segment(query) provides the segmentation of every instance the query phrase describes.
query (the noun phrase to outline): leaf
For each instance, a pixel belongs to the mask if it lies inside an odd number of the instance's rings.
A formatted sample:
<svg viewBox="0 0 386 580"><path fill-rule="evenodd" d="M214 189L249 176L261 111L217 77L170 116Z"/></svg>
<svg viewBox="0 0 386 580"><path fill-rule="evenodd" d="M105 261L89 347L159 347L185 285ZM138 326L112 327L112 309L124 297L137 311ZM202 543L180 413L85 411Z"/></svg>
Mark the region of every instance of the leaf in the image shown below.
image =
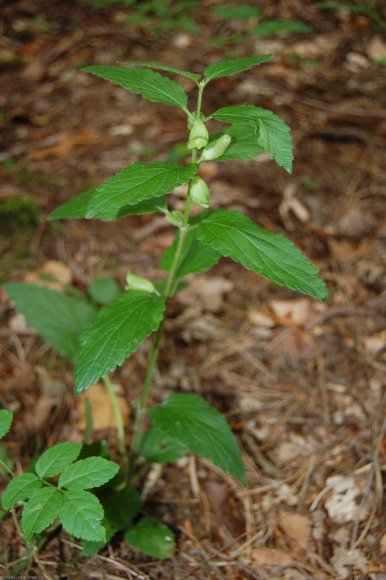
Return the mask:
<svg viewBox="0 0 386 580"><path fill-rule="evenodd" d="M151 70L141 69L133 69L129 70L122 67L97 65L87 67L80 69L84 72L90 73L116 84L117 84L130 91L140 94L145 98L153 102L159 102L177 106L185 110L188 98L182 87L177 82Z"/></svg>
<svg viewBox="0 0 386 580"><path fill-rule="evenodd" d="M180 75L195 81L196 82L200 80L200 75L195 73L194 73L170 66L158 62L150 61L145 62L139 61L129 61L122 63L128 66L136 66L149 68L154 69L162 70Z"/></svg>
<svg viewBox="0 0 386 580"><path fill-rule="evenodd" d="M80 540L83 547L83 555L88 558L89 558L97 554L114 536L118 532L116 526L110 525L104 518L101 523L101 524L105 531L105 540L101 541L96 541Z"/></svg>
<svg viewBox="0 0 386 580"><path fill-rule="evenodd" d="M100 310L95 323L86 330L82 336L82 347L78 356L75 377L75 390L78 394L97 381L108 372L113 370L124 362L127 357L134 352L147 336L157 329L163 316L165 305L162 298L148 292L132 290L123 293L112 302Z"/></svg>
<svg viewBox="0 0 386 580"><path fill-rule="evenodd" d="M208 247L204 245L196 239L194 230L192 230L186 235L184 249L182 253L180 264L176 275L181 278L191 273L196 273L205 272L218 262L220 254L212 248L208 252ZM169 272L173 261L178 241L179 232L177 232L176 237L172 245L163 252L160 259L160 268Z"/></svg>
<svg viewBox="0 0 386 580"><path fill-rule="evenodd" d="M11 427L13 420L13 413L10 411L6 409L0 409L0 438L4 437L7 434Z"/></svg>
<svg viewBox="0 0 386 580"><path fill-rule="evenodd" d="M40 286L27 284L20 282L10 282L3 285L8 295L15 303L17 308L25 317L29 325L43 338L49 342L61 354L70 358L74 357L79 350L79 337L81 332L92 323L96 315L96 309L85 302L74 299L61 292Z"/></svg>
<svg viewBox="0 0 386 580"><path fill-rule="evenodd" d="M246 20L252 18L261 18L261 9L257 7L243 4L244 5L232 6L222 6L224 5L217 6L213 9L213 13L217 16L230 20Z"/></svg>
<svg viewBox="0 0 386 580"><path fill-rule="evenodd" d="M293 148L290 129L281 117L275 115L272 111L250 105L240 105L236 106L225 107L214 112L210 117L223 122L241 125L245 125L257 128L257 141L261 148L265 151L281 166L282 166L290 173L292 172Z"/></svg>
<svg viewBox="0 0 386 580"><path fill-rule="evenodd" d="M42 478L48 478L53 477L64 470L71 463L76 460L82 449L82 444L73 442L64 442L53 446L44 452L36 463L35 468L36 473Z"/></svg>
<svg viewBox="0 0 386 580"><path fill-rule="evenodd" d="M244 126L235 124L226 129L222 132L231 136L232 140L225 153L215 161L226 161L232 159L245 160L249 160L254 158L263 152L264 150L259 143L257 133L256 127Z"/></svg>
<svg viewBox="0 0 386 580"><path fill-rule="evenodd" d="M174 188L190 180L196 174L196 166L192 164L186 167L174 163L160 162L146 164L136 163L122 170L101 184L95 191L91 199L85 216L107 220L115 219L120 211L127 215L126 210L128 205L134 205L140 202L172 192Z"/></svg>
<svg viewBox="0 0 386 580"><path fill-rule="evenodd" d="M294 20L288 20L285 19L281 20L267 20L256 26L250 29L250 33L258 36L262 38L266 38L266 37L284 32L302 33L306 33L312 31L312 28L308 25L302 22Z"/></svg>
<svg viewBox="0 0 386 580"><path fill-rule="evenodd" d="M105 305L115 299L120 293L120 289L118 285L114 279L107 277L99 277L91 282L89 286L89 292L92 299L99 304Z"/></svg>
<svg viewBox="0 0 386 580"><path fill-rule="evenodd" d="M103 508L98 499L93 493L86 491L72 491L66 491L63 495L63 503L59 514L60 520L65 530L77 538L98 542L106 542L106 531L100 523L103 517Z"/></svg>
<svg viewBox="0 0 386 580"><path fill-rule="evenodd" d="M270 232L258 226L238 211L216 210L197 226L196 235L203 243L213 247L223 255L241 263L244 267L264 276L276 283L323 300L327 298L327 290L324 282L318 275L318 270L301 252L291 241L278 234Z"/></svg>
<svg viewBox="0 0 386 580"><path fill-rule="evenodd" d="M88 207L95 190L95 188L74 196L64 203L57 207L48 217L49 220L68 219L86 218ZM110 220L115 220L132 215L139 215L159 211L163 211L167 209L165 196L160 196L131 205L124 206L111 214Z"/></svg>
<svg viewBox="0 0 386 580"><path fill-rule="evenodd" d="M141 497L139 492L133 488L127 487L121 490L105 489L98 491L98 496L104 508L105 513L105 517L110 524L114 524L118 529L122 529L128 526L139 511L141 506Z"/></svg>
<svg viewBox="0 0 386 580"><path fill-rule="evenodd" d="M80 490L98 487L106 483L114 477L119 470L119 465L113 462L100 457L91 457L79 460L67 467L62 473L59 479L58 488L65 488L71 490Z"/></svg>
<svg viewBox="0 0 386 580"><path fill-rule="evenodd" d="M232 75L238 73L245 71L256 65L266 62L271 58L272 54L265 54L267 55L230 60L219 61L210 65L204 69L204 73L207 83L211 80Z"/></svg>
<svg viewBox="0 0 386 580"><path fill-rule="evenodd" d="M42 482L34 473L23 473L10 481L2 496L2 503L3 509L8 510L20 501L30 498L33 493L42 487Z"/></svg>
<svg viewBox="0 0 386 580"><path fill-rule="evenodd" d="M53 522L58 515L63 501L63 495L56 487L45 487L36 491L30 498L23 510L22 519L22 528L25 540L28 542L32 539L33 534L41 532L53 523Z"/></svg>
<svg viewBox="0 0 386 580"><path fill-rule="evenodd" d="M140 453L147 461L157 463L172 463L189 453L189 449L177 439L173 439L157 427L153 427L146 432L143 438L140 450Z"/></svg>
<svg viewBox="0 0 386 580"><path fill-rule="evenodd" d="M148 517L144 517L134 526L129 528L126 532L124 538L128 544L143 553L155 558L170 558L174 555L175 541L175 537L173 531L164 524L154 518Z"/></svg>
<svg viewBox="0 0 386 580"><path fill-rule="evenodd" d="M219 467L239 479L243 483L247 482L243 464L235 437L226 421L221 413L206 402L203 398L193 394L177 394L167 398L161 405L152 408L150 412L152 423L171 437L177 439L188 446L190 450L205 458L210 459Z"/></svg>

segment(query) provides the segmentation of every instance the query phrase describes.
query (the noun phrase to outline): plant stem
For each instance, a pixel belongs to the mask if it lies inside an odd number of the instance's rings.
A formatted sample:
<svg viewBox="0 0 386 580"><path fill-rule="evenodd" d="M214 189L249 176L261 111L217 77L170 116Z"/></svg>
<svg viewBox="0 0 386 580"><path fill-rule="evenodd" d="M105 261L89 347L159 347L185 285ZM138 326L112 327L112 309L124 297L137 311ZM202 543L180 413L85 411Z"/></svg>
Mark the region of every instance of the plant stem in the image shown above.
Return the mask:
<svg viewBox="0 0 386 580"><path fill-rule="evenodd" d="M110 378L107 373L103 378L103 380L111 405L113 412L116 425L119 452L122 458L122 470L124 478L124 481L126 481L128 473L128 466L129 468L128 458L126 450L125 437L124 427L122 414L117 397L112 384Z"/></svg>
<svg viewBox="0 0 386 580"><path fill-rule="evenodd" d="M4 469L14 478L16 477L13 471L7 466L5 462L3 462L0 458L0 466Z"/></svg>

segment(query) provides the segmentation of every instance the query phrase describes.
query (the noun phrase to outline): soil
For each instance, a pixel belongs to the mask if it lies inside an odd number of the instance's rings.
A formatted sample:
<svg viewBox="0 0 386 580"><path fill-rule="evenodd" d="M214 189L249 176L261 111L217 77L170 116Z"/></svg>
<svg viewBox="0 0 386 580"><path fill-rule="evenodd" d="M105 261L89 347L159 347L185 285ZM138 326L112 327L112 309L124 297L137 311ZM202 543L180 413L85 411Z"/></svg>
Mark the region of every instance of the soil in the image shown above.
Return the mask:
<svg viewBox="0 0 386 580"><path fill-rule="evenodd" d="M35 558L28 556L10 515L1 518L0 573L57 578L157 578L269 579L386 578L386 538L382 508L386 444L386 424L384 418L386 354L385 238L386 146L386 12L381 1L370 3L383 22L377 24L369 13L321 9L316 3L287 0L259 2L264 19L293 19L308 23L309 33L285 33L265 38L254 36L220 46L221 39L248 32L259 21L227 20L213 13L220 1L200 0L192 14L200 33L195 36L176 25L157 32L160 24L155 16L133 21L134 8L118 4L97 9L84 0L56 1L20 0L2 3L0 127L2 147L0 155L0 210L2 279L35 281L42 269L70 282L83 293L97 276L111 276L123 287L127 268L156 280L165 276L158 268L158 258L172 240L173 232L158 215L129 217L114 223L80 220L50 223L46 216L59 204L135 161L170 159L169 148L176 156L187 135L184 115L165 105L155 104L79 71L84 64L110 64L131 60L157 61L196 72L215 60L273 52L270 63L207 85L204 112L241 102L268 108L281 115L292 128L295 148L294 172L289 176L265 155L248 162L209 163L204 172L211 189L213 206L241 210L260 225L291 238L320 269L331 294L324 304L275 286L225 259L172 300L151 401L155 402L175 391L199 393L225 414L238 438L248 474L246 489L206 461L192 457L148 474L144 513L157 516L174 530L178 542L173 560L155 560L132 550L119 536L94 558L86 559L79 544L59 529L53 532ZM31 331L16 313L4 291L0 290L1 339L0 366L0 404L15 412L15 424L0 453L9 453L16 471L26 467L45 447L66 439L82 440L82 403L73 396L72 367ZM150 345L148 341L113 376L126 407L138 398ZM117 449L114 425L102 422L93 437L105 439L114 457ZM178 78L193 100L195 91L190 79ZM182 195L176 197L175 208L181 208Z"/></svg>

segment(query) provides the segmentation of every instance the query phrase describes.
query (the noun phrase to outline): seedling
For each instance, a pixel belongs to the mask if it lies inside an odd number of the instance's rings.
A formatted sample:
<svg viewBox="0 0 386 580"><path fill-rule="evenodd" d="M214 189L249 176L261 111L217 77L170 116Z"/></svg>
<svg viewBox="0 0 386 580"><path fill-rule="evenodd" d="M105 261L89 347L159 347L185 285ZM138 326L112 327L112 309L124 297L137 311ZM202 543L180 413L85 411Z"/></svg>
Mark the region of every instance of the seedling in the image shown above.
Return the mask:
<svg viewBox="0 0 386 580"><path fill-rule="evenodd" d="M186 149L190 154L189 163L165 162L135 163L123 169L92 190L79 194L54 210L49 219L91 218L109 221L136 214L159 212L175 230L175 242L161 255L160 268L168 273L165 281L153 281L128 271L125 290L120 290L107 279L93 283L89 291L94 302L45 288L12 281L4 286L8 294L33 327L63 355L75 359L75 393L79 394L98 381L104 380L115 413L122 469L110 460L74 443L63 442L46 451L36 463L35 473L24 473L12 480L3 496L3 507L7 509L27 499L22 518L22 530L27 541L57 521L71 534L85 542L85 554L93 554L119 530L125 530L124 538L132 546L154 557L170 557L174 551L174 534L163 524L146 516L134 520L141 509L138 488L140 481L139 467L145 462L171 463L188 453L195 453L211 461L245 485L247 480L237 441L222 414L198 395L177 393L150 408L149 396L162 338L167 305L188 275L208 271L223 255L273 282L322 300L327 297L327 290L315 267L289 239L259 227L242 212L211 208L210 188L200 175L200 166L208 161L249 160L266 151L280 167L291 173L293 156L290 130L283 120L270 110L250 105L225 106L209 114L202 106L206 86L217 79L245 71L270 59L269 55L213 63L200 75L153 62L131 62L124 66L89 66L83 70L141 95L151 101L175 106L187 119ZM135 408L135 418L130 449L127 453L123 423L109 376L153 333L153 341L141 394ZM188 106L188 96L182 86L156 70L187 77L197 86L197 101L191 110ZM169 195L184 183L186 188L184 211L174 211ZM210 134L211 119L226 125L219 133ZM10 414L2 410L3 435L10 426ZM192 204L205 209L191 217ZM46 481L60 474L58 481Z"/></svg>

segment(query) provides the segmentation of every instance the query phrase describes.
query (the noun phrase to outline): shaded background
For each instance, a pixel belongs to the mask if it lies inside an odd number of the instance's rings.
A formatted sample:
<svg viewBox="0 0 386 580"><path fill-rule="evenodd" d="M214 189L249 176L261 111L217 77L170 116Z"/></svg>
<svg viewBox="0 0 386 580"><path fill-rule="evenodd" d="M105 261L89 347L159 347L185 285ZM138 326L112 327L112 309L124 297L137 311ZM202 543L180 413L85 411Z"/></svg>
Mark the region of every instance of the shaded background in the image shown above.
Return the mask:
<svg viewBox="0 0 386 580"><path fill-rule="evenodd" d="M154 60L197 72L215 60L273 52L272 61L242 74L209 83L205 92L204 113L242 102L273 109L292 127L295 147L294 173L289 176L265 155L249 162L208 163L202 174L210 184L213 206L242 210L260 225L291 237L320 268L330 290L330 300L323 304L273 285L225 259L172 301L153 399L178 390L201 393L226 415L239 438L249 475L250 488L244 491L204 461L165 467L151 487L144 513L156 514L175 530L179 539L175 561L158 562L137 554L118 542L89 562L66 536L56 536L43 550L41 557L54 577L102 577L101 566L110 577L130 577L130 570L149 578L320 578L383 577L386 546L382 523L382 477L385 451L384 398L385 374L385 263L386 15L382 2L352 3L345 10L296 0L241 3L206 1L110 2L106 0L53 1L21 0L1 4L0 186L1 278L54 283L58 289L71 284L83 293L94 278L107 274L123 285L127 268L153 278L161 277L157 259L172 240L173 232L159 216L131 217L113 224L81 220L50 224L46 216L55 206L134 161L182 159L187 133L184 114L78 72L86 64L111 64L126 60ZM26 466L35 453L64 438L80 439L84 425L84 400L72 397L72 368L32 332L1 290L0 404L15 411L17 422L6 443L14 464ZM149 347L148 342L114 375L125 409L138 395ZM103 392L93 391L96 435L106 437L114 450L115 435ZM0 522L6 547L0 553L3 567L18 559L24 550L9 517ZM179 78L186 91L195 99L193 82ZM175 208L183 202L183 192L177 193Z"/></svg>

